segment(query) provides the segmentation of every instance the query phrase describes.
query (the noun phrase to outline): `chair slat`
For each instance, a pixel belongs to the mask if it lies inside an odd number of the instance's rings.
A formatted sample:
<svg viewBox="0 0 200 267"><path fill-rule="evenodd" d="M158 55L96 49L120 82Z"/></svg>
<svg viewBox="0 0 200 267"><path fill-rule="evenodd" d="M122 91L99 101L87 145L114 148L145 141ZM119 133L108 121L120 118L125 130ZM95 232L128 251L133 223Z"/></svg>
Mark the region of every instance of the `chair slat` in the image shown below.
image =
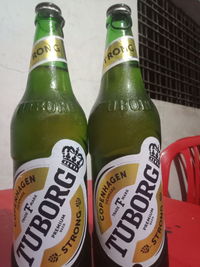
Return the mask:
<svg viewBox="0 0 200 267"><path fill-rule="evenodd" d="M163 192L165 196L169 196L169 177L170 173L171 163L174 162L179 180L181 195L183 201L187 201L196 204L200 205L200 136L191 136L193 137L188 137L180 139L170 145L162 151L161 156L161 162L163 182Z"/></svg>

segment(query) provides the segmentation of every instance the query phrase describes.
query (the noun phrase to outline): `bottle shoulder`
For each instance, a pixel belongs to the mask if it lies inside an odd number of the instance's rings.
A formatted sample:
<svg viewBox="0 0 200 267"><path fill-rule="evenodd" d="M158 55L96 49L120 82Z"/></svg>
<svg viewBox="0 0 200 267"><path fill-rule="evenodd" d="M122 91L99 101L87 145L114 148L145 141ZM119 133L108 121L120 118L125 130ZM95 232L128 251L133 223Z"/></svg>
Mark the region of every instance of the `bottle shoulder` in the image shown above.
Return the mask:
<svg viewBox="0 0 200 267"><path fill-rule="evenodd" d="M87 129L87 122L85 114L82 108L76 99L71 100L61 99L50 99L46 99L23 101L21 101L16 108L11 121L11 127L15 132L15 129L20 129L22 133L29 131L29 129L33 128L37 129L39 127L46 128L47 132L53 129L56 135L56 128L62 132L63 130L63 135L65 135L73 129L75 129L75 134L79 132L84 132L84 136Z"/></svg>
<svg viewBox="0 0 200 267"><path fill-rule="evenodd" d="M154 131L160 129L160 118L157 110L155 106L152 101L148 102L137 101L131 100L123 100L111 102L106 102L99 104L95 105L89 117L88 123L89 129L89 133L96 131L103 131L100 129L105 129L105 136L107 131L113 131L116 136L118 132L117 129L119 128L123 129L124 133L127 131L129 132L132 130L134 135L137 129L138 133L139 133L141 129L146 129Z"/></svg>
<svg viewBox="0 0 200 267"><path fill-rule="evenodd" d="M43 97L39 99L40 98L28 98L30 99L22 98L22 99L16 108L15 112L15 116L27 116L31 114L33 116L41 116L41 114L48 115L62 115L76 112L83 116L84 116L84 113L80 105L76 99L77 98L71 98L56 96L54 97Z"/></svg>
<svg viewBox="0 0 200 267"><path fill-rule="evenodd" d="M114 108L109 102L98 104L95 106L89 118L88 126L88 130L90 147L90 154L102 155L102 158L111 158L113 154L115 158L116 155L125 155L139 152L139 148L144 139L150 136L156 137L160 141L160 120L159 115L154 105L151 100L148 104L141 103L136 106L137 101L132 100L134 103L129 103L123 99L123 102L115 103Z"/></svg>
<svg viewBox="0 0 200 267"><path fill-rule="evenodd" d="M98 116L102 116L102 118L104 118L102 113L103 113L107 116L114 116L118 117L123 116L132 116L130 117L142 116L150 114L154 114L155 116L159 117L159 115L155 105L148 95L139 96L135 97L127 96L121 96L117 95L119 96L113 96L112 98L108 99L103 98L99 97L95 103L92 109L89 119L90 120L94 117Z"/></svg>
<svg viewBox="0 0 200 267"><path fill-rule="evenodd" d="M48 156L54 144L61 139L71 139L81 144L87 154L87 123L85 115L81 107L78 103L62 102L46 100L48 101L21 102L17 107L12 118L11 125L11 151L12 157L21 161L25 161L39 157L44 157Z"/></svg>

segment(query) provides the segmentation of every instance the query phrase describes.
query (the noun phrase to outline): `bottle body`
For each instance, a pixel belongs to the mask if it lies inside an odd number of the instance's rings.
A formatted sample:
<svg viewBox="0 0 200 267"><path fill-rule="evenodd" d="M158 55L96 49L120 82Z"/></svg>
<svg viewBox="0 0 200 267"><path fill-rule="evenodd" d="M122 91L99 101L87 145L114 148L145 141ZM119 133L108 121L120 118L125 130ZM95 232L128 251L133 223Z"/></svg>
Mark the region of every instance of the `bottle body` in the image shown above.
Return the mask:
<svg viewBox="0 0 200 267"><path fill-rule="evenodd" d="M99 267L104 265L129 267L130 266L164 266L165 243L161 186L161 180L159 168L159 157L161 136L160 129L160 120L157 110L145 91L135 53L135 49L131 39L130 24L127 28L127 14L118 10L118 4L114 14L110 15L107 23L108 31L103 73L100 92L89 119L89 146L92 163L92 175L94 179L94 219L95 223L94 232L94 258L95 266ZM108 64L110 58L112 62Z"/></svg>
<svg viewBox="0 0 200 267"><path fill-rule="evenodd" d="M62 19L55 5L44 7L40 3L36 25L36 38L32 55L31 65L25 94L16 109L11 122L11 153L14 165L14 232L13 257L13 266L51 266L55 263L59 266L71 266L76 267L85 265L90 266L90 247L87 226L86 168L87 140L87 125L84 113L72 92L63 44L62 27Z"/></svg>
<svg viewBox="0 0 200 267"><path fill-rule="evenodd" d="M117 186L117 181L123 180L123 176L119 174L125 172L123 168L127 163L126 159L127 155L137 155L140 153L143 142L151 137L155 137L149 144L158 140L157 145L159 145L161 140L160 131L160 123L158 114L153 104L148 97L146 98L128 98L124 97L116 99L116 98L96 104L90 117L89 124L89 142L92 164L92 177L94 177L94 213L97 212L96 218L94 220L101 221L101 214L107 214L102 208L101 202L104 202L109 195L113 188ZM130 266L128 265L121 265L112 260L105 252L100 243L96 228L94 228L93 244L94 250L95 266L99 267L105 264L109 266ZM98 189L98 184L101 182L98 179L102 172L110 168L113 171L108 174L108 180L105 179L104 183L105 189ZM120 203L114 205L110 212L114 215L116 213L115 217L119 216L115 223L117 224L123 216L123 211L121 211L121 217L117 212L118 207L120 211L125 202ZM112 202L115 203L118 198L123 199L128 189L130 192L129 185L121 189L121 193L112 198ZM163 253L156 264L146 266L168 266L163 263L166 251L166 241L165 241ZM135 227L129 223L123 223L127 226L129 225L130 229L134 230ZM115 249L118 254L123 255L123 251L119 252ZM125 242L120 243L120 238L118 238L119 246ZM154 185L150 183L148 183L149 187ZM127 227L128 232L130 236L130 232ZM102 197L105 192L106 196ZM162 264L158 265L161 260ZM124 209L124 213L128 209ZM109 179L114 176L114 179ZM142 265L134 265L137 266L144 266ZM120 167L123 169L116 169ZM129 197L131 201L130 195L126 197ZM135 162L138 163L139 159ZM118 160L120 162L114 162ZM133 209L136 213L136 209Z"/></svg>

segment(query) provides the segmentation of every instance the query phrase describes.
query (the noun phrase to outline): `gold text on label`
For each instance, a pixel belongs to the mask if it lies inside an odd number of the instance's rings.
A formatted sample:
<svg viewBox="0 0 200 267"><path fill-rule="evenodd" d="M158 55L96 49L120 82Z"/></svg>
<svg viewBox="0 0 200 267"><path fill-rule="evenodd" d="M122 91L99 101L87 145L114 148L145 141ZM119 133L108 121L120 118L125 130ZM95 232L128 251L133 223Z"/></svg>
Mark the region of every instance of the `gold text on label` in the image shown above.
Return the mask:
<svg viewBox="0 0 200 267"><path fill-rule="evenodd" d="M62 61L66 62L66 57L63 43L63 39L59 37L55 36L52 36L42 39L35 43L34 47L33 48L31 60L30 65L30 70L43 63L45 63L51 61Z"/></svg>
<svg viewBox="0 0 200 267"><path fill-rule="evenodd" d="M129 36L124 36L120 38L111 43L109 47L106 49L104 57L103 72L104 73L109 69L115 66L116 65L126 61L138 61L138 59L134 41L133 37Z"/></svg>

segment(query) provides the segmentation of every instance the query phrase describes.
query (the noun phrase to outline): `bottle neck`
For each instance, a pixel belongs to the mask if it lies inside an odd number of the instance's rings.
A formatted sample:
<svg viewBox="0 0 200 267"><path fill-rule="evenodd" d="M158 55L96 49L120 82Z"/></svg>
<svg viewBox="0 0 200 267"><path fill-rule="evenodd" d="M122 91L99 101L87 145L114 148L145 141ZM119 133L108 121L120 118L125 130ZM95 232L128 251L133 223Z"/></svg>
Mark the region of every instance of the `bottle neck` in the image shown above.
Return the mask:
<svg viewBox="0 0 200 267"><path fill-rule="evenodd" d="M130 17L130 16L123 14L114 14L116 15L111 16L113 15L108 16L106 23L107 30L106 41L106 46L107 46L114 41L119 38L123 36L133 36L131 28L132 26L132 21Z"/></svg>
<svg viewBox="0 0 200 267"><path fill-rule="evenodd" d="M30 66L30 70L31 70L40 65L51 66L55 66L66 69L67 65L66 57L65 52L63 40L64 40L63 29L62 31L63 24L63 20L60 19L63 18L58 16L56 17L52 17L46 14L40 14L40 13L36 16L35 25L36 23L36 28L34 40L32 55Z"/></svg>
<svg viewBox="0 0 200 267"><path fill-rule="evenodd" d="M106 98L113 97L114 94L116 98L124 96L129 97L139 97L146 94L140 70L138 63L138 58L131 28L132 24L130 15L126 14L115 14L109 16L107 20L107 28L106 45L104 61L103 68L103 72L101 84L101 90L100 94L104 95L106 92Z"/></svg>
<svg viewBox="0 0 200 267"><path fill-rule="evenodd" d="M49 17L41 16L39 13L36 17L35 22L36 28L34 42L35 42L45 37L54 35L57 36L64 37L62 28L63 26L60 20L57 19L59 18Z"/></svg>
<svg viewBox="0 0 200 267"><path fill-rule="evenodd" d="M32 98L41 98L50 97L54 98L56 94L61 93L66 94L73 95L68 71L63 39L62 22L59 17L43 16L45 15L38 14L35 21L36 27L33 48L31 57L29 73L27 85L27 89L25 93L26 99L30 94Z"/></svg>

